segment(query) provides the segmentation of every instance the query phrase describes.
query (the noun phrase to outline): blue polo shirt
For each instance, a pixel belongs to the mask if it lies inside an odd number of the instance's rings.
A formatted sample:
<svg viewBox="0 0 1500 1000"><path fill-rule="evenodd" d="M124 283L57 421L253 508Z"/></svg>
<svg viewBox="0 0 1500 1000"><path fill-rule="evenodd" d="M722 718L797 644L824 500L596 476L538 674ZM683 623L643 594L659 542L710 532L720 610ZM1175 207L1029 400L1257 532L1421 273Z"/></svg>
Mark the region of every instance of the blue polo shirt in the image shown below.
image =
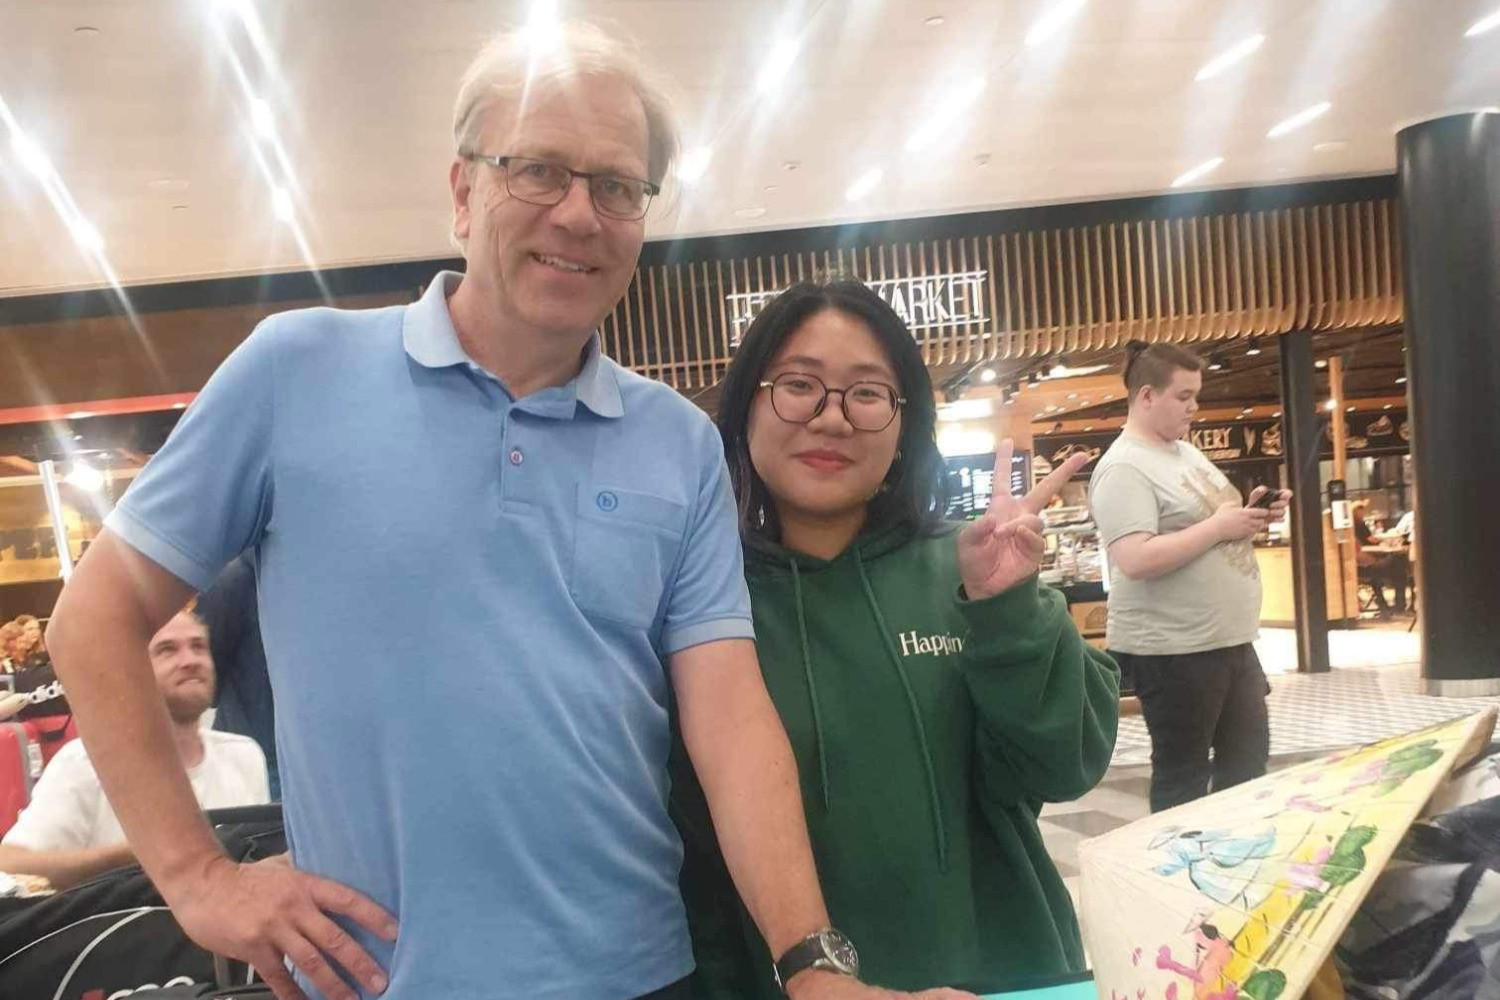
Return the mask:
<svg viewBox="0 0 1500 1000"><path fill-rule="evenodd" d="M600 354L596 337L575 380L518 400L464 354L445 303L461 276L445 272L416 304L370 311L306 310L271 316L226 360L106 522L139 552L199 590L243 548L258 550L261 627L276 703L275 729L290 842L297 867L359 888L400 918L395 947L360 936L391 974L391 1000L634 998L688 974L693 962L677 880L682 848L666 811L669 683L664 657L697 644L753 635L732 499L718 434L704 414L669 388L627 372Z"/></svg>

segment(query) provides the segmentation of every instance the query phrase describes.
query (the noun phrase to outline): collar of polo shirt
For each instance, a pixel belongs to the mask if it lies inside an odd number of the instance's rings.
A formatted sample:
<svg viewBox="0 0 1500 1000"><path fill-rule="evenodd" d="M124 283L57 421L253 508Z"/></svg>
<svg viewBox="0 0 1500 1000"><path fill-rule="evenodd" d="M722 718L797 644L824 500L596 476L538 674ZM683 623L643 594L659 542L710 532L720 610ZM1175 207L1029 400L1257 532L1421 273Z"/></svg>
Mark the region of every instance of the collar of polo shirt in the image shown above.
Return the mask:
<svg viewBox="0 0 1500 1000"><path fill-rule="evenodd" d="M473 363L459 341L447 307L447 300L462 279L462 274L443 270L434 279L420 300L407 307L403 327L403 342L407 353L414 361L428 368L442 368ZM569 384L577 400L598 416L617 419L624 414L623 403L611 364L602 354L599 335L596 331L585 348L585 361L578 375Z"/></svg>

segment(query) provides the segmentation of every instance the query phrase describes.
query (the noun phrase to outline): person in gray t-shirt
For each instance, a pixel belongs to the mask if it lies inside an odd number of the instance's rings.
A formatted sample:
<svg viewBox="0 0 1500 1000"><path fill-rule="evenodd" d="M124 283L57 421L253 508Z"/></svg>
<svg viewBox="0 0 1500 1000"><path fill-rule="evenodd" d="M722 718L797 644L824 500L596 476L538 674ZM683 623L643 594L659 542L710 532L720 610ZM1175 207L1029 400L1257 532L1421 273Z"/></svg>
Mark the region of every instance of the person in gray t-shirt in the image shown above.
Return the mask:
<svg viewBox="0 0 1500 1000"><path fill-rule="evenodd" d="M1252 644L1258 633L1262 586L1250 539L1284 511L1292 494L1283 490L1266 506L1257 506L1267 489L1258 486L1247 505L1222 473L1185 439L1202 385L1201 360L1174 344L1128 344L1124 378L1130 402L1125 429L1099 462L1090 480L1089 503L1109 557L1110 579L1106 644L1127 678L1132 678L1152 740L1151 806L1154 812L1203 796L1212 782L1215 791L1264 774L1270 745L1265 697L1269 689Z"/></svg>

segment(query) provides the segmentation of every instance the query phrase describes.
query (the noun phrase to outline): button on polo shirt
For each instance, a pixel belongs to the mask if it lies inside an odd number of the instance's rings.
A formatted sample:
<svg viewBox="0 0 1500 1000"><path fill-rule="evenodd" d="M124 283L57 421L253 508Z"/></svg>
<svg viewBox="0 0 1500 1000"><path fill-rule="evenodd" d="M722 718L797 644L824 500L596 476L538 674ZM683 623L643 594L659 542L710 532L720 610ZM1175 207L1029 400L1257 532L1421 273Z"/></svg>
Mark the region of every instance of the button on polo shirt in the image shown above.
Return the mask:
<svg viewBox="0 0 1500 1000"><path fill-rule="evenodd" d="M402 925L395 947L358 935L391 973L390 999L635 997L688 974L692 959L676 881L682 850L666 812L669 684L664 658L691 645L752 635L732 499L718 434L702 413L670 389L619 368L591 341L576 379L518 400L463 353L445 305L460 276L444 273L414 305L362 312L315 309L272 316L224 363L106 523L145 556L200 590L242 548L258 548L262 629L277 708L276 728L290 843L299 868L353 885L396 913Z"/></svg>

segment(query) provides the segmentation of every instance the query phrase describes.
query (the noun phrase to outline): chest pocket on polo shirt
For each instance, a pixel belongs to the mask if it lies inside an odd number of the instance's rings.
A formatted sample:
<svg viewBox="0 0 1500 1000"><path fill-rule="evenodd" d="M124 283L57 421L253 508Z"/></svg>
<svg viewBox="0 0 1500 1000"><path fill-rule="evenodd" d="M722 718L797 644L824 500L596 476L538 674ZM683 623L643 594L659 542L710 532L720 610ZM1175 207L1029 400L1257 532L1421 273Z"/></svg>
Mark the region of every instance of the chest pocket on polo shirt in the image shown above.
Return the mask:
<svg viewBox="0 0 1500 1000"><path fill-rule="evenodd" d="M578 608L591 616L642 628L650 626L669 587L686 531L687 507L662 497L605 486L584 484L579 491L570 591Z"/></svg>

